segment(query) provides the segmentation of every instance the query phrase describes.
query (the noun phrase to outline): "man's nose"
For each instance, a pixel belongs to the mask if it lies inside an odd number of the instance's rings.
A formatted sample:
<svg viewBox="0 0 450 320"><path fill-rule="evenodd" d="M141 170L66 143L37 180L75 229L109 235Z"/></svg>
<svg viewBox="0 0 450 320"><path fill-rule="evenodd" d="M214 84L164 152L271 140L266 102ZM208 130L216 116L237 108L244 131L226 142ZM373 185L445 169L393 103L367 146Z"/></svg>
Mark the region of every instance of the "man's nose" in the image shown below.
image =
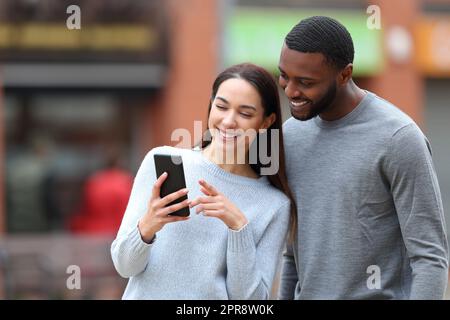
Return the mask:
<svg viewBox="0 0 450 320"><path fill-rule="evenodd" d="M299 97L300 95L300 93L298 89L293 83L289 81L284 89L286 95L289 99L293 99Z"/></svg>

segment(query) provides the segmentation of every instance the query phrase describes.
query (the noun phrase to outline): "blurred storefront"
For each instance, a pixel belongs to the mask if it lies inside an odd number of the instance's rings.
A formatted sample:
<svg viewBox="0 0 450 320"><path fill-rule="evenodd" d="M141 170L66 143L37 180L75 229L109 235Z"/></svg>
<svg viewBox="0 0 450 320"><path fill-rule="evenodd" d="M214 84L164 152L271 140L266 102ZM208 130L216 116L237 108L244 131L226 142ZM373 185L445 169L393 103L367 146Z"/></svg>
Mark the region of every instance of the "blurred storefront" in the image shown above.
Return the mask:
<svg viewBox="0 0 450 320"><path fill-rule="evenodd" d="M417 46L416 57L417 65L425 83L425 97L424 101L425 117L424 126L428 136L432 143L433 155L441 189L444 209L447 214L447 230L450 230L450 139L450 110L449 106L450 100L450 3L438 5L436 4L423 7L427 14L417 21L415 31L415 37Z"/></svg>
<svg viewBox="0 0 450 320"><path fill-rule="evenodd" d="M167 19L164 7L155 2L137 1L132 2L86 1L42 1L38 2L1 0L0 23L0 58L3 63L1 71L4 94L4 120L6 181L6 229L8 233L25 232L43 232L63 230L66 219L74 212L79 201L79 191L87 175L103 166L108 149L117 148L123 156L123 165L131 170L136 158L137 143L135 123L143 106L152 102L156 93L164 86L168 67L167 34ZM71 15L66 13L66 8L75 4L80 8L80 29L67 29L66 20Z"/></svg>
<svg viewBox="0 0 450 320"><path fill-rule="evenodd" d="M45 0L36 2L8 0L0 0L0 103L2 147L0 153L3 162L2 199L0 203L0 298L119 298L125 283L113 269L108 249L115 234L71 234L66 223L80 208L84 186L89 175L103 168L111 149L120 155L121 166L134 176L146 152L152 147L163 144L171 144L171 130L182 127L192 130L193 120L202 120L206 115L210 85L217 70L216 40L218 29L215 19L216 7L215 1L171 1L157 0L85 1ZM81 267L84 281L83 290L69 291L65 288L68 264ZM73 12L65 12L71 4L80 7L81 29L68 29L66 22Z"/></svg>

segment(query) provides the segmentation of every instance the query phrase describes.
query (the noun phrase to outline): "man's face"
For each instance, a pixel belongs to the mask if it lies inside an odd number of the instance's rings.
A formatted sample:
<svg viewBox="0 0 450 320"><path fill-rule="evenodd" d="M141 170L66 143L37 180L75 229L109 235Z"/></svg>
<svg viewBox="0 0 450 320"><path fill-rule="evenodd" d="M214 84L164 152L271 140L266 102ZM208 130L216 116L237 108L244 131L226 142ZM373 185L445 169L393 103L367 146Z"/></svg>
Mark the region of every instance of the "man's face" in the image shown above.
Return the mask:
<svg viewBox="0 0 450 320"><path fill-rule="evenodd" d="M289 49L285 44L281 52L279 64L280 75L279 82L290 102L291 113L294 118L304 121L311 119L324 112L329 111L337 95L337 72L333 67L328 64L324 55L320 53L305 53Z"/></svg>

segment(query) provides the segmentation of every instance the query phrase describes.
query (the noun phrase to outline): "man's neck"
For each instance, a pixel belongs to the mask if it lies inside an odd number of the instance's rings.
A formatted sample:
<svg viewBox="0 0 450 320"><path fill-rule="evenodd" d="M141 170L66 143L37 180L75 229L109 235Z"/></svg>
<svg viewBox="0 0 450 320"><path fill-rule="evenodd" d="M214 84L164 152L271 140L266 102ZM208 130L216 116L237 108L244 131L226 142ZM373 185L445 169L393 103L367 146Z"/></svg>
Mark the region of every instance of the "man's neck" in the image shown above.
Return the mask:
<svg viewBox="0 0 450 320"><path fill-rule="evenodd" d="M326 121L334 121L339 119L343 117L353 111L359 104L362 100L366 94L366 92L358 87L351 79L346 87L341 90L338 94L333 104L329 109L329 110L320 114L320 118Z"/></svg>

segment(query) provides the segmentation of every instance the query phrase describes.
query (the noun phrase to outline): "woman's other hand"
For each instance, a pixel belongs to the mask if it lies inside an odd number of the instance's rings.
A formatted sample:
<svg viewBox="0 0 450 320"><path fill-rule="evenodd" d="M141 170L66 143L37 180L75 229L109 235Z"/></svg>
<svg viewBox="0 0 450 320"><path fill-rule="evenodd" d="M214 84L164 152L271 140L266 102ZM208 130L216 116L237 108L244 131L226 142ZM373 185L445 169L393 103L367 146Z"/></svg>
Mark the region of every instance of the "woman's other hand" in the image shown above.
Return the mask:
<svg viewBox="0 0 450 320"><path fill-rule="evenodd" d="M191 208L196 206L196 212L197 214L201 212L205 216L215 217L221 220L232 230L240 230L248 221L244 214L227 198L204 180L199 180L201 190L205 195L192 200L189 206Z"/></svg>

